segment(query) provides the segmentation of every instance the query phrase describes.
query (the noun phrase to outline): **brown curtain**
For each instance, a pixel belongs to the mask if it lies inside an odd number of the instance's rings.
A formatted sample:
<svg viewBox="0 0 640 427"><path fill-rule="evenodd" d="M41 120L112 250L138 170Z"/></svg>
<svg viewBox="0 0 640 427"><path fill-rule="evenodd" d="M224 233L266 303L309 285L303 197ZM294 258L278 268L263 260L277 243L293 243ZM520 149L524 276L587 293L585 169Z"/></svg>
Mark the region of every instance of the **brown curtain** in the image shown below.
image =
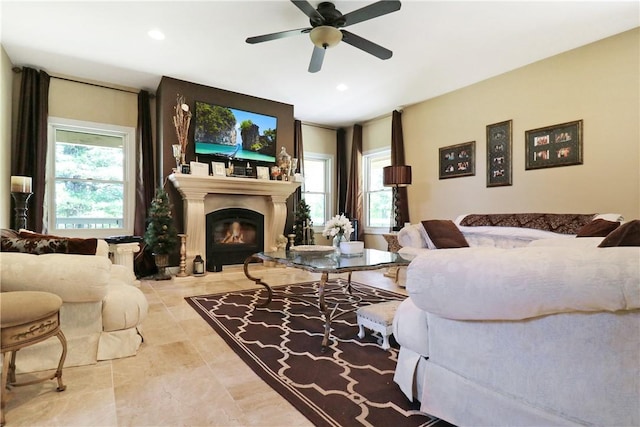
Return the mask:
<svg viewBox="0 0 640 427"><path fill-rule="evenodd" d="M45 72L26 67L22 71L22 77L19 102L18 119L16 135L12 145L11 164L11 174L32 177L33 194L29 202L28 221L27 225L29 229L39 233L43 231L43 212L45 189L47 149L48 93L49 93L50 76Z"/></svg>
<svg viewBox="0 0 640 427"><path fill-rule="evenodd" d="M303 147L302 124L301 120L294 120L294 148L293 157L298 159L298 172L304 176L304 151ZM302 197L302 187L299 187L293 195L293 197L289 198L287 202L288 211L287 222L285 229L287 233L292 232L293 228L295 212Z"/></svg>
<svg viewBox="0 0 640 427"><path fill-rule="evenodd" d="M134 235L143 236L145 232L147 213L153 199L155 190L154 153L151 118L150 94L143 90L138 95L138 113L136 147L136 198L134 224ZM134 266L135 273L139 277L145 277L157 271L153 257L150 251L146 250L142 242L142 249L136 256Z"/></svg>
<svg viewBox="0 0 640 427"><path fill-rule="evenodd" d="M402 113L394 110L392 114L392 129L391 152L391 166L400 166L405 165L404 144L402 126ZM406 187L398 187L399 208L397 226L402 227L405 222L409 222L408 196Z"/></svg>
<svg viewBox="0 0 640 427"><path fill-rule="evenodd" d="M346 204L345 215L358 221L357 233L356 240L363 240L364 236L363 206L362 179L360 169L362 161L362 125L355 124L353 130L353 134L351 159L348 184L346 198Z"/></svg>
<svg viewBox="0 0 640 427"><path fill-rule="evenodd" d="M344 213L346 209L346 198L348 181L347 168L346 143L346 134L345 129L341 128L337 130L336 146L337 158L337 165L336 172L338 195L338 213Z"/></svg>
<svg viewBox="0 0 640 427"><path fill-rule="evenodd" d="M134 224L134 235L142 236L146 229L146 225L147 209L150 205L154 196L154 187L155 181L152 131L151 118L150 97L148 92L143 90L138 95L138 110L137 133L136 156L136 204Z"/></svg>

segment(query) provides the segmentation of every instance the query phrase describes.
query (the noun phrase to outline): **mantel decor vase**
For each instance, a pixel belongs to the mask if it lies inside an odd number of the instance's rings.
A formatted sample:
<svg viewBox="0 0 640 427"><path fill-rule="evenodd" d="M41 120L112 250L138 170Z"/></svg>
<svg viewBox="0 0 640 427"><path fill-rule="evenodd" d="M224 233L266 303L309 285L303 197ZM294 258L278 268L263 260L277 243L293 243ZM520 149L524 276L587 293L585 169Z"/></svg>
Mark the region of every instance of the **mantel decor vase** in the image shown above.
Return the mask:
<svg viewBox="0 0 640 427"><path fill-rule="evenodd" d="M281 170L280 176L282 180L287 180L290 173L291 167L291 161L292 157L286 151L285 147L281 147L281 151L277 156L277 165Z"/></svg>

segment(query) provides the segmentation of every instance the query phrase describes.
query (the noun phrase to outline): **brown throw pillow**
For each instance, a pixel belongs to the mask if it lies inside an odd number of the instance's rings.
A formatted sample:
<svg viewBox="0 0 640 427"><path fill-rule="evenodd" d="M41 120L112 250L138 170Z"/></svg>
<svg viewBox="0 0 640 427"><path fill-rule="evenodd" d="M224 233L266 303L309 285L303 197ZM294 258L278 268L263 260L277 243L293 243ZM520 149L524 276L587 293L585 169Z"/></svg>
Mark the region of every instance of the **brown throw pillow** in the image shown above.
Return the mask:
<svg viewBox="0 0 640 427"><path fill-rule="evenodd" d="M86 239L80 238L67 238L58 236L42 234L24 230L19 231L19 237L26 239L64 239L68 241L66 254L95 255L97 248L97 238L91 238Z"/></svg>
<svg viewBox="0 0 640 427"><path fill-rule="evenodd" d="M422 222L422 224L434 245L439 249L469 247L468 243L461 232L453 222L449 220L427 220Z"/></svg>
<svg viewBox="0 0 640 427"><path fill-rule="evenodd" d="M577 233L577 237L605 237L620 226L620 222L615 222L602 219L596 219L585 225L580 228Z"/></svg>
<svg viewBox="0 0 640 427"><path fill-rule="evenodd" d="M607 236L598 247L604 248L606 247L629 246L640 246L640 220L633 220L622 225Z"/></svg>
<svg viewBox="0 0 640 427"><path fill-rule="evenodd" d="M68 247L67 254L90 255L95 255L96 253L98 240L95 238L81 239L83 238L68 238Z"/></svg>

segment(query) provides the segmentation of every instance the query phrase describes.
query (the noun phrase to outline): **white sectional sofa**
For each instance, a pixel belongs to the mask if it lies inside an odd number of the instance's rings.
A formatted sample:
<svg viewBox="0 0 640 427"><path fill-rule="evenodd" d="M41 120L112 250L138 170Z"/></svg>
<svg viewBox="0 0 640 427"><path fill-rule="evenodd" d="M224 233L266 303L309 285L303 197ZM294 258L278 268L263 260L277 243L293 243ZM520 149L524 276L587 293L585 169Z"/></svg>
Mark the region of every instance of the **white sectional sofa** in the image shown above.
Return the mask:
<svg viewBox="0 0 640 427"><path fill-rule="evenodd" d="M126 267L112 264L108 257L108 244L99 239L95 255L75 255L54 253L41 255L3 251L0 255L0 278L2 291L45 291L59 295L63 301L61 312L61 328L68 340L68 351L65 366L75 366L93 364L100 360L107 360L135 355L142 342L141 325L148 312L148 305L145 295L134 285L136 277ZM56 338L21 350L17 358L17 372L32 372L56 367L60 356L60 347Z"/></svg>
<svg viewBox="0 0 640 427"><path fill-rule="evenodd" d="M472 235L462 230L471 248L438 250L410 249L416 257L408 269L406 286L410 297L400 305L394 321L394 336L401 346L395 379L408 398L421 401L421 410L458 425L488 426L593 425L640 425L640 247L597 248L602 238L576 238L570 235L536 240L514 235L512 244L499 237L490 247L474 244Z"/></svg>

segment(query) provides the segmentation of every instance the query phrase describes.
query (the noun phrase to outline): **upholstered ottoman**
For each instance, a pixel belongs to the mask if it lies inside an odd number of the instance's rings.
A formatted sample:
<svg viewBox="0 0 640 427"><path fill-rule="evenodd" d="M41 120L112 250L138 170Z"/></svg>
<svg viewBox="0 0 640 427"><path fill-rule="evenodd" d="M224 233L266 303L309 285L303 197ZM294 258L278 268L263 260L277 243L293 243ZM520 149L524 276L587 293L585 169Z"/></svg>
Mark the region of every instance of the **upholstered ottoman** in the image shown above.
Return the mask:
<svg viewBox="0 0 640 427"><path fill-rule="evenodd" d="M57 295L45 292L20 291L0 293L0 335L2 359L1 397L0 408L0 425L4 426L5 422L4 413L7 386L18 386L29 385L52 379L57 379L58 385L57 391L63 391L67 388L62 381L62 370L67 351L67 343L65 337L60 328L60 309L63 303L62 299ZM46 340L55 336L60 341L62 349L57 368L53 375L17 384L15 375L16 365L16 353L23 348Z"/></svg>
<svg viewBox="0 0 640 427"><path fill-rule="evenodd" d="M390 348L389 337L392 333L393 325L393 320L397 309L402 301L389 301L361 307L357 310L357 320L359 328L358 338L362 339L365 335L365 328L380 333L382 337L382 349L386 350Z"/></svg>

